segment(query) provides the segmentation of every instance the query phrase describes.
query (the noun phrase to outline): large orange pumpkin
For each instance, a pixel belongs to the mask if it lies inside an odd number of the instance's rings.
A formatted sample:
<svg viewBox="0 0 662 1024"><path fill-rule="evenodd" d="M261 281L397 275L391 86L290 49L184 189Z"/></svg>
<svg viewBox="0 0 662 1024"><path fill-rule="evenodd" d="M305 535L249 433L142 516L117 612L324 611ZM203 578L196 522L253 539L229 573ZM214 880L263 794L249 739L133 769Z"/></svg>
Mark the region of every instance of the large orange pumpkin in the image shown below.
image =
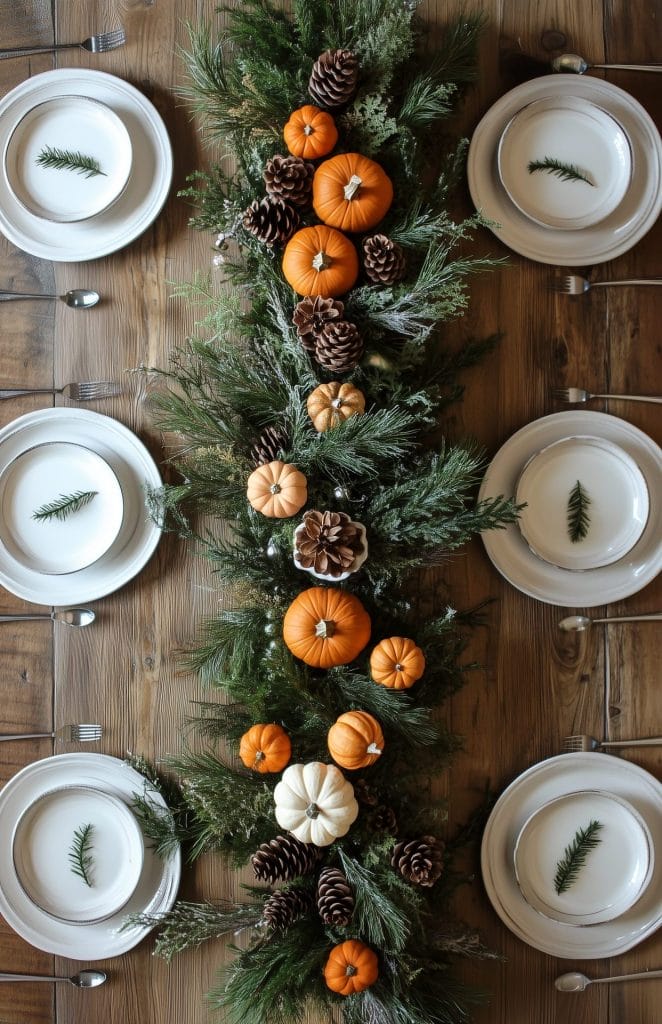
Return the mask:
<svg viewBox="0 0 662 1024"><path fill-rule="evenodd" d="M247 484L247 498L253 508L270 518L285 518L296 514L307 502L307 479L295 466L276 460L259 466L250 474Z"/></svg>
<svg viewBox="0 0 662 1024"><path fill-rule="evenodd" d="M423 674L425 669L425 658L422 650L409 638L397 637L383 639L373 650L370 657L370 667L372 679L376 682L389 688L400 689L410 688Z"/></svg>
<svg viewBox="0 0 662 1024"><path fill-rule="evenodd" d="M288 282L299 295L310 296L336 297L345 293L353 286L358 276L359 264L357 252L351 241L338 231L324 225L317 225L300 229L285 246L282 263L283 274Z"/></svg>
<svg viewBox="0 0 662 1024"><path fill-rule="evenodd" d="M260 773L280 772L287 764L291 756L291 741L284 729L279 724L255 724L241 737L239 752L240 758L245 766Z"/></svg>
<svg viewBox="0 0 662 1024"><path fill-rule="evenodd" d="M329 730L327 740L329 751L334 761L345 769L354 770L371 766L382 754L384 746L384 738L380 724L372 715L363 711L357 710L347 712L341 715Z"/></svg>
<svg viewBox="0 0 662 1024"><path fill-rule="evenodd" d="M347 232L361 232L372 228L383 218L390 207L393 199L393 187L391 181L379 164L357 153L337 155L324 162L318 167L313 180L313 206L317 215L324 223Z"/></svg>
<svg viewBox="0 0 662 1024"><path fill-rule="evenodd" d="M352 995L361 991L375 983L379 975L378 961L377 956L371 948L358 940L348 940L332 948L324 968L324 975L327 986L333 991L344 996Z"/></svg>
<svg viewBox="0 0 662 1024"><path fill-rule="evenodd" d="M320 433L337 426L342 422L354 415L361 414L365 412L365 397L361 391L352 384L333 381L320 384L307 398L307 410L315 428Z"/></svg>
<svg viewBox="0 0 662 1024"><path fill-rule="evenodd" d="M314 587L299 594L288 608L283 621L283 637L286 645L295 656L312 666L325 669L349 663L356 657L369 641L371 628L370 618L358 598L353 595L334 588Z"/></svg>
<svg viewBox="0 0 662 1024"><path fill-rule="evenodd" d="M313 105L305 105L292 113L284 129L284 138L288 149L290 153L305 160L313 160L327 155L334 147L338 139L338 132L332 116L328 113Z"/></svg>

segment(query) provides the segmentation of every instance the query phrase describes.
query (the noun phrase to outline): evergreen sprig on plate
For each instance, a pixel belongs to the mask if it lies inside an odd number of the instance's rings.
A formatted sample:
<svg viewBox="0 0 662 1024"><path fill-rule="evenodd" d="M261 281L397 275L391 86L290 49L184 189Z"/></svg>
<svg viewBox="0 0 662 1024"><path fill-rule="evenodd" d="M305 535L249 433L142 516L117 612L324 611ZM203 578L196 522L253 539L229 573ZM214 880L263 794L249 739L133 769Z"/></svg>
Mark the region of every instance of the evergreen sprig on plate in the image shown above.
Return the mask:
<svg viewBox="0 0 662 1024"><path fill-rule="evenodd" d="M39 521L45 521L53 518L63 521L68 517L88 505L98 493L97 491L84 491L80 490L67 495L63 494L56 499L39 507L33 514L32 518Z"/></svg>
<svg viewBox="0 0 662 1024"><path fill-rule="evenodd" d="M94 862L92 852L92 842L94 827L90 822L75 830L68 857L72 873L82 879L89 888L93 887L92 870Z"/></svg>
<svg viewBox="0 0 662 1024"><path fill-rule="evenodd" d="M74 151L48 146L44 146L36 158L36 162L40 165L47 168L70 170L89 178L100 175L107 176L96 159L78 151Z"/></svg>
<svg viewBox="0 0 662 1024"><path fill-rule="evenodd" d="M595 188L595 184L587 174L574 164L561 161L551 157L546 157L541 160L529 161L528 168L529 173L534 173L538 171L545 171L554 175L565 181L581 181Z"/></svg>
<svg viewBox="0 0 662 1024"><path fill-rule="evenodd" d="M590 523L589 507L591 503L590 498L578 479L569 495L567 507L567 517L568 533L572 543L576 543L582 540L587 536Z"/></svg>
<svg viewBox="0 0 662 1024"><path fill-rule="evenodd" d="M602 823L596 820L591 820L586 828L579 828L572 841L565 849L563 857L558 861L554 882L554 887L557 894L563 894L575 882L581 869L585 864L588 853L602 841L598 833L603 827Z"/></svg>

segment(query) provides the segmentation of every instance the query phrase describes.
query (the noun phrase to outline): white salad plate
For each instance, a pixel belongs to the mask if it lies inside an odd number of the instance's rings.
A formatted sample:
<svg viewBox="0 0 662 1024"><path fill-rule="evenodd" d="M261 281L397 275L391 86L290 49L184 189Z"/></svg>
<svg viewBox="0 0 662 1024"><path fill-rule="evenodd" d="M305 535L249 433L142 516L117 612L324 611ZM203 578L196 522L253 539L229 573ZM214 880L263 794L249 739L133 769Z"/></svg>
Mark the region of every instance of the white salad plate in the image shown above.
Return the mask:
<svg viewBox="0 0 662 1024"><path fill-rule="evenodd" d="M151 929L145 925L133 925L123 930L127 915L146 913L152 915L163 913L170 909L176 897L181 871L181 855L179 849L167 859L160 859L145 842L143 864L135 890L126 904L117 912L104 920L84 924L61 921L40 909L23 891L15 871L13 859L13 834L18 821L34 803L50 791L70 786L87 786L104 792L130 806L136 795L144 795L146 779L121 760L101 754L70 753L47 758L30 764L9 780L0 792L0 818L4 825L0 832L0 912L10 926L26 941L41 950L73 959L92 961L120 955L137 945ZM160 795L150 790L150 799L165 810L167 806Z"/></svg>
<svg viewBox="0 0 662 1024"><path fill-rule="evenodd" d="M615 444L634 460L645 480L650 502L648 518L641 537L631 550L617 562L585 572L570 571L548 563L534 554L516 523L502 529L483 532L482 539L488 556L504 578L522 592L540 601L564 607L591 607L621 600L641 590L656 577L662 568L662 504L660 500L662 477L662 450L649 436L626 421L608 414L586 410L570 410L545 416L526 425L508 439L490 462L480 488L479 499L514 495L520 474L531 457L556 441L575 435L591 435Z"/></svg>
<svg viewBox="0 0 662 1024"><path fill-rule="evenodd" d="M518 86L501 97L486 113L474 132L469 149L467 169L469 187L475 207L491 222L490 227L501 241L516 252L542 263L565 266L579 266L611 260L632 248L654 224L662 208L661 170L662 166L662 141L654 122L642 106L628 93L606 81L588 76L564 75L547 75ZM519 210L509 197L500 180L497 164L497 152L502 133L515 115L533 102L544 99L562 100L568 96L591 102L602 109L619 123L630 144L632 165L632 175L629 187L622 201L612 213L603 220L582 229L574 230L541 226Z"/></svg>
<svg viewBox="0 0 662 1024"><path fill-rule="evenodd" d="M495 910L506 926L524 942L553 956L571 959L599 959L619 954L633 947L655 932L662 922L662 865L659 852L662 848L662 784L638 765L616 757L600 753L577 753L561 755L533 765L512 782L500 796L489 817L483 836L481 850L481 869L487 894ZM618 918L584 927L573 927L545 916L527 903L517 883L514 867L515 844L524 824L539 809L554 799L582 790L598 790L626 800L646 824L656 855L650 880L640 898Z"/></svg>
<svg viewBox="0 0 662 1024"><path fill-rule="evenodd" d="M0 533L0 585L25 600L44 605L62 606L95 600L115 591L132 579L145 565L155 550L161 535L160 529L148 514L145 501L146 489L159 488L162 483L158 468L144 445L127 427L110 417L82 409L59 407L35 411L20 417L0 429L0 477L24 453L53 442L83 445L106 463L116 477L123 496L123 516L121 526L112 544L97 560L74 573L46 575L17 559L3 543Z"/></svg>
<svg viewBox="0 0 662 1024"><path fill-rule="evenodd" d="M115 76L97 70L64 68L36 75L21 83L0 99L0 151L4 151L17 124L36 107L63 95L78 95L103 103L121 119L128 132L132 150L132 164L128 182L120 196L108 209L91 219L61 224L54 231L53 224L29 212L12 194L4 177L0 181L0 231L17 247L37 257L57 262L77 262L95 259L121 249L135 239L152 224L166 200L171 184L173 164L172 150L163 120L151 102L135 87Z"/></svg>

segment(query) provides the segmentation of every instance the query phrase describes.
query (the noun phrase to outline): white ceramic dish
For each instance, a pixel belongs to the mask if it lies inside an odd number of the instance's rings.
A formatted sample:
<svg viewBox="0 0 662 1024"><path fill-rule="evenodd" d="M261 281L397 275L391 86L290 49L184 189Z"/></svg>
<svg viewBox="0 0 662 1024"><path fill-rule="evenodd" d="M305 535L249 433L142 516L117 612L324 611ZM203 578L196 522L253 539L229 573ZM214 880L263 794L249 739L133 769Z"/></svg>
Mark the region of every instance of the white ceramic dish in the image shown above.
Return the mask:
<svg viewBox="0 0 662 1024"><path fill-rule="evenodd" d="M537 452L558 440L574 435L589 434L613 442L631 456L645 478L650 501L648 521L640 539L630 552L618 562L586 572L574 572L546 563L532 552L516 524L483 533L482 539L489 557L497 569L513 586L537 600L565 607L586 608L621 600L641 590L656 577L662 568L662 503L660 499L662 479L662 451L652 439L628 422L607 414L585 410L570 410L543 417L524 426L507 440L491 461L480 488L479 500L500 495L514 495L518 479L525 464Z"/></svg>
<svg viewBox="0 0 662 1024"><path fill-rule="evenodd" d="M655 223L662 209L661 169L662 165L662 140L652 119L640 104L626 92L610 83L591 76L547 75L518 86L499 99L487 112L474 132L469 149L467 169L469 186L474 204L491 223L491 228L500 240L514 251L539 262L561 266L582 266L611 260L632 248ZM589 101L602 108L621 125L630 143L633 172L630 186L623 200L611 215L597 224L578 230L568 230L539 226L514 206L500 182L496 163L499 140L505 127L516 113L535 100L552 98L561 99L569 96Z"/></svg>
<svg viewBox="0 0 662 1024"><path fill-rule="evenodd" d="M350 569L336 576L329 574L323 574L318 572L312 567L306 567L302 566L298 558L297 543L299 537L305 529L305 524L303 523L296 528L294 536L294 542L293 561L297 569L310 574L319 579L331 582L342 582L359 569L366 561L368 554L368 547L365 527L360 523L354 524L359 528L360 538L362 545L362 549L356 557L351 565Z"/></svg>
<svg viewBox="0 0 662 1024"><path fill-rule="evenodd" d="M649 513L649 498L645 478L632 458L616 444L598 437L578 436L560 439L530 458L523 470L516 487L517 504L527 503L519 518L520 530L534 553L548 562L568 570L586 570L612 564L632 550L644 531ZM568 501L576 483L580 482L588 502L586 536L573 543L568 526Z"/></svg>
<svg viewBox="0 0 662 1024"><path fill-rule="evenodd" d="M553 956L570 959L600 959L623 953L654 933L662 922L662 864L660 856L656 857L650 882L641 898L619 918L587 927L572 928L543 916L525 901L517 884L514 869L514 846L523 825L532 814L550 800L580 790L597 790L606 791L629 802L647 824L655 851L662 849L662 784L638 765L603 753L576 753L557 756L532 766L512 782L500 796L491 813L484 832L481 849L481 868L487 894L495 910L506 926L524 942Z"/></svg>
<svg viewBox="0 0 662 1024"><path fill-rule="evenodd" d="M98 215L109 208L121 195L128 182L132 164L132 148L130 136L120 117L106 104L84 96L64 95L40 103L21 117L9 136L4 153L3 166L8 188L14 198L35 216L52 222L67 223L81 221ZM94 162L99 169L96 173L44 166L42 160L44 154L54 150L80 154Z"/></svg>

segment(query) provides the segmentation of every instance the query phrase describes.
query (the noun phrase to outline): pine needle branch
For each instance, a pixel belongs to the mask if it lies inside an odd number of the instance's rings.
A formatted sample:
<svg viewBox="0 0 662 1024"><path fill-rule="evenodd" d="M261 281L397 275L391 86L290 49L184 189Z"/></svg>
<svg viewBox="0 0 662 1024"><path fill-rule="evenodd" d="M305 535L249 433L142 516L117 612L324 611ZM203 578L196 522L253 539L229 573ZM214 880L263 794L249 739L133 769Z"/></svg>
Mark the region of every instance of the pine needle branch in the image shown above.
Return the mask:
<svg viewBox="0 0 662 1024"><path fill-rule="evenodd" d="M67 495L62 494L56 499L39 507L32 515L33 520L44 521L53 518L64 522L71 514L79 511L90 503L98 493L97 491L84 491L80 490Z"/></svg>
<svg viewBox="0 0 662 1024"><path fill-rule="evenodd" d="M72 873L82 879L88 887L92 888L93 884L91 873L93 865L93 858L91 850L94 827L90 822L75 830L68 856Z"/></svg>
<svg viewBox="0 0 662 1024"><path fill-rule="evenodd" d="M591 820L585 829L579 827L572 841L565 849L563 857L558 861L554 882L556 894L562 894L576 881L580 870L584 866L589 852L602 842L598 833L603 827L602 823L596 820Z"/></svg>
<svg viewBox="0 0 662 1024"><path fill-rule="evenodd" d="M35 160L40 165L47 168L71 170L88 178L100 175L107 176L96 159L77 151L64 150L56 147L44 146Z"/></svg>
<svg viewBox="0 0 662 1024"><path fill-rule="evenodd" d="M157 935L154 951L156 955L169 962L179 953L185 950L198 948L203 943L243 929L256 927L263 910L259 905L219 901L215 903L196 903L179 900L168 913L154 915L143 913L132 914L123 922L120 932L135 927L157 928Z"/></svg>
<svg viewBox="0 0 662 1024"><path fill-rule="evenodd" d="M579 480L578 480L572 489L568 498L567 515L568 532L572 543L576 543L582 540L587 536L590 523L589 507L592 501Z"/></svg>
<svg viewBox="0 0 662 1024"><path fill-rule="evenodd" d="M575 165L568 163L550 157L546 157L541 160L529 161L528 168L529 173L534 173L538 171L545 171L554 175L565 181L580 181L584 182L590 186L595 188L595 183L590 179L588 175Z"/></svg>

